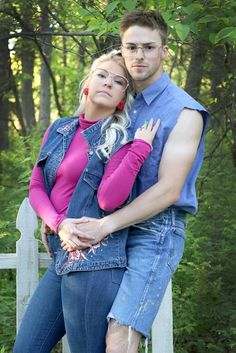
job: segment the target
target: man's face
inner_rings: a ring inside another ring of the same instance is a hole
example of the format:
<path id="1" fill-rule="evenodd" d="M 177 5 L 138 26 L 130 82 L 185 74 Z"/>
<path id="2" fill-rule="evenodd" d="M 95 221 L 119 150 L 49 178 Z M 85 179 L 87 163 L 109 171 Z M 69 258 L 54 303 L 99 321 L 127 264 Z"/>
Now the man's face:
<path id="1" fill-rule="evenodd" d="M 125 31 L 122 38 L 122 56 L 124 57 L 125 63 L 130 74 L 134 80 L 136 85 L 137 91 L 141 91 L 152 83 L 159 78 L 163 70 L 163 60 L 167 55 L 168 51 L 167 46 L 163 46 L 159 32 L 150 28 L 138 26 L 134 25 L 136 26 L 132 26 Z"/>

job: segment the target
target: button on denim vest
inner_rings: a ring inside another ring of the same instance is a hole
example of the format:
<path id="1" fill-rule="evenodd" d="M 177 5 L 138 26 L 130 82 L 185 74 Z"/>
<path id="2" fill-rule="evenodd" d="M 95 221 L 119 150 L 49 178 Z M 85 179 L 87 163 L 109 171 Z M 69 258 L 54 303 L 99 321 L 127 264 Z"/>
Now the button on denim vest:
<path id="1" fill-rule="evenodd" d="M 204 137 L 206 132 L 209 115 L 205 109 L 182 89 L 173 84 L 168 75 L 164 72 L 160 78 L 140 93 L 137 96 L 133 104 L 130 115 L 132 122 L 132 131 L 136 131 L 136 129 L 144 124 L 145 120 L 153 119 L 156 121 L 159 117 L 161 121 L 159 129 L 153 143 L 153 150 L 145 161 L 143 165 L 136 181 L 136 196 L 142 193 L 158 181 L 158 170 L 164 147 L 169 135 L 176 123 L 181 111 L 185 108 L 196 110 L 200 112 L 203 118 L 204 128 L 196 157 L 183 187 L 180 198 L 173 206 L 184 211 L 194 214 L 197 210 L 197 203 L 195 187 L 195 182 L 202 163 L 204 151 Z"/>
<path id="2" fill-rule="evenodd" d="M 85 216 L 100 218 L 109 213 L 100 209 L 97 198 L 97 190 L 104 173 L 104 166 L 107 161 L 105 157 L 96 152 L 96 147 L 100 144 L 101 136 L 101 128 L 103 121 L 99 121 L 82 132 L 89 145 L 88 154 L 88 162 L 73 192 L 67 211 L 67 218 L 78 218 Z M 99 270 L 108 268 L 125 267 L 127 263 L 125 247 L 128 233 L 128 229 L 124 229 L 110 235 L 100 243 L 89 249 L 69 253 L 60 248 L 60 241 L 58 236 L 58 250 L 56 258 L 56 270 L 58 274 L 64 274 L 73 271 L 80 271 Z M 70 117 L 56 120 L 50 128 L 48 137 L 38 157 L 38 164 L 42 169 L 45 185 L 49 196 L 55 181 L 57 170 L 67 151 L 79 124 L 79 119 L 76 117 Z M 121 146 L 120 141 L 121 139 L 119 135 L 113 149 L 112 154 L 118 150 Z M 128 141 L 132 140 L 130 133 Z M 131 201 L 131 196 L 128 201 Z"/>

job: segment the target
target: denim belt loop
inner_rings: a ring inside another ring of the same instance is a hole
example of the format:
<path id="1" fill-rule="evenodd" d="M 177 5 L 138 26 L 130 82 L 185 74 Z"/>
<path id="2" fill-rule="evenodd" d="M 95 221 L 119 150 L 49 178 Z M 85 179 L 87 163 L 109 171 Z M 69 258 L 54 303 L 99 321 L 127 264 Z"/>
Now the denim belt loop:
<path id="1" fill-rule="evenodd" d="M 171 208 L 171 214 L 172 222 L 172 226 L 175 226 L 175 212 L 174 208 Z"/>

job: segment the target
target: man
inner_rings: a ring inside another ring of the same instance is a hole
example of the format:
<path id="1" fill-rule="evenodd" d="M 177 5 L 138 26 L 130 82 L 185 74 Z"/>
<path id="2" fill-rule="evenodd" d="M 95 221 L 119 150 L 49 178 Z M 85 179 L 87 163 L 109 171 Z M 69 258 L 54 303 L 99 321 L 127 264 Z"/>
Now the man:
<path id="1" fill-rule="evenodd" d="M 136 185 L 137 198 L 121 209 L 99 220 L 87 219 L 88 223 L 78 225 L 82 241 L 92 233 L 95 237 L 94 244 L 109 234 L 128 226 L 135 225 L 131 228 L 127 247 L 128 257 L 128 268 L 125 274 L 118 294 L 109 315 L 110 321 L 107 337 L 107 348 L 106 353 L 137 353 L 139 341 L 142 335 L 147 336 L 164 294 L 166 287 L 182 256 L 184 241 L 184 233 L 183 226 L 185 213 L 195 214 L 197 209 L 197 203 L 194 185 L 203 159 L 204 143 L 204 137 L 207 125 L 208 115 L 204 108 L 185 92 L 173 84 L 163 69 L 163 63 L 168 54 L 167 39 L 167 26 L 160 15 L 152 11 L 136 11 L 126 14 L 121 23 L 122 52 L 128 71 L 134 80 L 137 95 L 130 113 L 133 131 L 144 124 L 146 120 L 160 118 L 161 124 L 153 146 L 153 151 L 143 166 L 138 178 Z M 157 247 L 155 256 L 149 266 L 149 255 L 143 260 L 141 253 L 149 239 L 147 235 L 150 230 L 142 221 L 149 219 L 155 215 L 156 222 L 150 222 L 150 227 L 157 227 L 154 231 L 158 240 L 152 247 Z M 138 231 L 140 233 L 141 245 L 136 243 Z M 145 269 L 145 262 L 149 268 Z"/>

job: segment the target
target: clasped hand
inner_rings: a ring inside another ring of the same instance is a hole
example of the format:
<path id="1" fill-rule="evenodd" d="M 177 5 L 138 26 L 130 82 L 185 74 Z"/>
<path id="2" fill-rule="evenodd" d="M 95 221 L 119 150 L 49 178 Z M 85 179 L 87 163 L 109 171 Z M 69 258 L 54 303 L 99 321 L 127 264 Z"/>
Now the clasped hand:
<path id="1" fill-rule="evenodd" d="M 83 217 L 78 219 L 68 218 L 61 222 L 58 228 L 58 233 L 62 242 L 61 243 L 61 247 L 66 251 L 70 251 L 81 250 L 90 247 L 95 244 L 101 241 L 107 234 L 103 234 L 102 229 L 102 219 L 91 218 L 87 217 Z"/>

